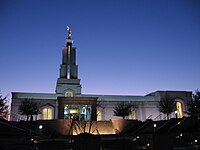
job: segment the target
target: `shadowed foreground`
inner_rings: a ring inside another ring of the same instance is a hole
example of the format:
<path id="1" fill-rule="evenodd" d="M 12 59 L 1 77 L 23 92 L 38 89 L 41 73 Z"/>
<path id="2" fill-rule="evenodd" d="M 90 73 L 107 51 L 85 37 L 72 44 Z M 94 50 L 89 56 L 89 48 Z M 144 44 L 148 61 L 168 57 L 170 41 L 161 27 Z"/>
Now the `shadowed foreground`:
<path id="1" fill-rule="evenodd" d="M 24 122 L 11 122 L 3 120 L 0 120 L 0 149 L 5 150 L 143 150 L 147 149 L 156 150 L 195 150 L 200 149 L 200 120 L 193 118 L 184 118 L 180 119 L 176 119 L 157 121 L 147 120 L 144 122 L 139 121 L 121 120 L 110 121 L 104 122 L 100 122 L 98 127 L 98 123 L 90 125 L 94 127 L 90 129 L 91 133 L 94 131 L 95 135 L 87 133 L 88 129 L 81 130 L 81 128 L 77 128 L 81 131 L 78 132 L 73 131 L 73 126 L 66 122 L 62 120 L 55 120 L 50 122 L 46 121 Z M 107 133 L 113 133 L 111 134 L 100 134 L 99 130 L 100 132 L 107 131 Z M 102 126 L 105 130 L 97 129 Z M 72 135 L 72 133 L 78 133 L 78 135 Z M 77 121 L 76 125 L 81 126 Z M 69 130 L 64 130 L 67 128 Z"/>

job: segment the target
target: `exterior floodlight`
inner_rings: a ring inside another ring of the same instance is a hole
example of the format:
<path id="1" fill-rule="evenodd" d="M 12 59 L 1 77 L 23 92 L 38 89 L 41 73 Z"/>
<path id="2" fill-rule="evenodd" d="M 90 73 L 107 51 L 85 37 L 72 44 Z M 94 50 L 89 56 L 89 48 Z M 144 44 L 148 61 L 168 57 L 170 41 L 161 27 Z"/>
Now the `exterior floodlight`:
<path id="1" fill-rule="evenodd" d="M 150 145 L 148 142 L 147 146 L 149 147 Z"/>
<path id="2" fill-rule="evenodd" d="M 139 136 L 135 137 L 138 139 L 139 139 Z"/>
<path id="3" fill-rule="evenodd" d="M 157 125 L 155 124 L 153 126 L 155 129 Z"/>
<path id="4" fill-rule="evenodd" d="M 180 136 L 181 137 L 184 135 L 181 133 Z"/>
<path id="5" fill-rule="evenodd" d="M 194 142 L 197 143 L 198 140 L 196 138 Z"/>
<path id="6" fill-rule="evenodd" d="M 39 125 L 39 129 L 42 129 L 44 127 L 41 125 Z"/>

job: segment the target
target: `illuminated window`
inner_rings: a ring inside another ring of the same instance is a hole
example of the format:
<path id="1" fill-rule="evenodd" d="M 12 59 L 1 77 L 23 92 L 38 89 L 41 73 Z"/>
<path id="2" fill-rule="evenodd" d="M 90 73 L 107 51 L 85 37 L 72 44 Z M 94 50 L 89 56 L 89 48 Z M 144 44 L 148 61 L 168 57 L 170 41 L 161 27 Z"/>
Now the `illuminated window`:
<path id="1" fill-rule="evenodd" d="M 102 119 L 102 111 L 101 110 L 97 110 L 97 121 L 101 121 Z"/>
<path id="2" fill-rule="evenodd" d="M 65 92 L 65 97 L 73 97 L 73 92 L 69 91 Z"/>
<path id="3" fill-rule="evenodd" d="M 136 111 L 134 110 L 130 112 L 128 118 L 132 120 L 135 120 L 136 118 Z"/>
<path id="4" fill-rule="evenodd" d="M 177 101 L 176 104 L 177 114 L 178 118 L 182 118 L 183 116 L 183 107 L 181 102 Z"/>
<path id="5" fill-rule="evenodd" d="M 53 119 L 53 109 L 49 107 L 46 107 L 42 109 L 42 119 L 45 120 L 49 120 Z"/>

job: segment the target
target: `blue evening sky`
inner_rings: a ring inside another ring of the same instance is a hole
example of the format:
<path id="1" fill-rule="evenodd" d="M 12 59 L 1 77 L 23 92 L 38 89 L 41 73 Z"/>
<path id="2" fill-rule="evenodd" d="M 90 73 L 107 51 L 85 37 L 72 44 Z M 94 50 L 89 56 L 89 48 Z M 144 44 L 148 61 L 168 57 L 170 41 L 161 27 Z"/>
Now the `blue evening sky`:
<path id="1" fill-rule="evenodd" d="M 82 86 L 82 93 L 99 94 L 110 94 L 143 95 L 158 90 L 186 90 L 193 91 L 200 87 L 200 0 L 95 0 L 26 0 L 0 0 L 0 67 L 1 71 L 0 76 L 0 90 L 5 95 L 13 91 L 24 92 L 43 92 L 52 93 L 55 91 L 56 81 L 59 76 L 59 67 L 62 60 L 61 53 L 67 36 L 66 25 L 70 25 L 72 32 L 72 37 L 74 41 L 73 46 L 77 48 L 77 63 L 79 67 L 79 76 Z"/>

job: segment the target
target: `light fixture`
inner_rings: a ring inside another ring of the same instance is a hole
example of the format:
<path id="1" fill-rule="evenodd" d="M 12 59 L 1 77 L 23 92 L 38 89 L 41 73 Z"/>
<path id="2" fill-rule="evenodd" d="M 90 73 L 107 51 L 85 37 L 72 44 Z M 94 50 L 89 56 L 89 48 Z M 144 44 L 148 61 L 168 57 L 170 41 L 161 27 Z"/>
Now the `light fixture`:
<path id="1" fill-rule="evenodd" d="M 180 136 L 181 137 L 184 135 L 181 133 Z"/>
<path id="2" fill-rule="evenodd" d="M 179 126 L 180 122 L 178 122 L 178 124 Z"/>
<path id="3" fill-rule="evenodd" d="M 197 143 L 198 141 L 196 138 L 194 142 Z"/>
<path id="4" fill-rule="evenodd" d="M 135 137 L 138 139 L 139 139 L 139 136 Z"/>
<path id="5" fill-rule="evenodd" d="M 153 126 L 155 129 L 157 125 L 155 124 Z"/>
<path id="6" fill-rule="evenodd" d="M 42 129 L 44 127 L 41 125 L 39 125 L 39 129 Z"/>
<path id="7" fill-rule="evenodd" d="M 148 148 L 150 145 L 148 142 L 147 144 Z"/>

